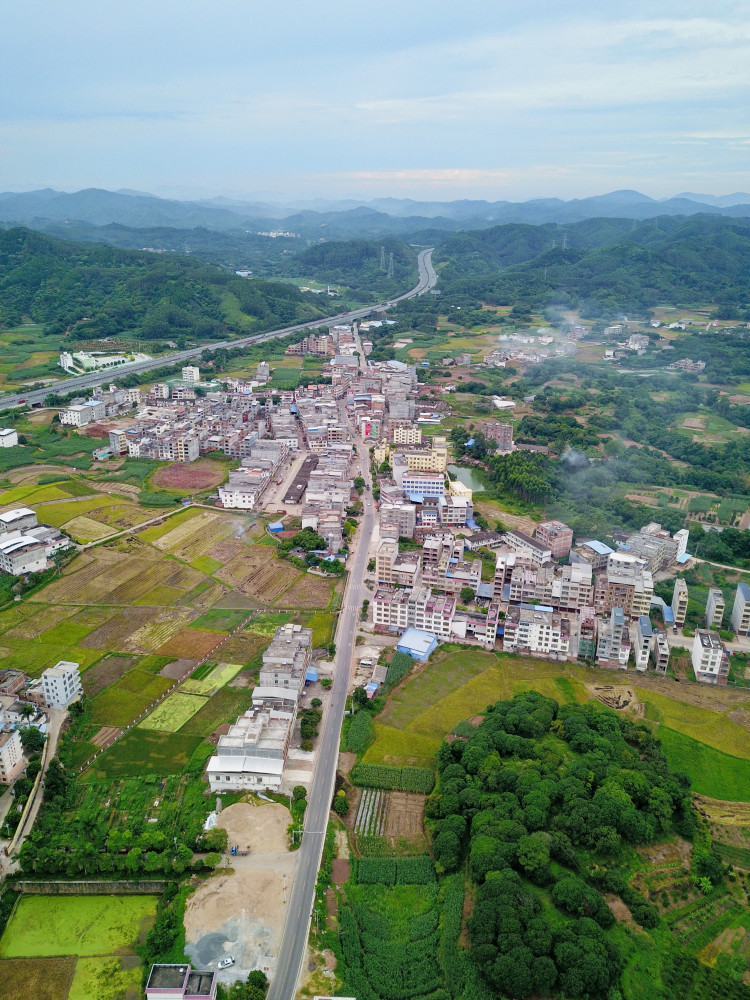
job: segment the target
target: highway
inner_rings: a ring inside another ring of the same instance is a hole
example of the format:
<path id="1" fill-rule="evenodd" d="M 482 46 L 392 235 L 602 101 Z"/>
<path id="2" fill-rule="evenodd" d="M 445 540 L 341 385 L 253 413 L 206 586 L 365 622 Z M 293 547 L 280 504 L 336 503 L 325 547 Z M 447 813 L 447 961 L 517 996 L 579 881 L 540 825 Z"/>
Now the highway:
<path id="1" fill-rule="evenodd" d="M 364 514 L 357 532 L 356 550 L 351 563 L 336 635 L 336 655 L 333 686 L 317 751 L 317 760 L 313 782 L 308 797 L 308 806 L 305 816 L 305 831 L 299 853 L 297 868 L 289 900 L 285 926 L 275 972 L 266 1000 L 293 1000 L 307 944 L 316 883 L 334 788 L 341 729 L 352 671 L 355 632 L 362 601 L 368 595 L 364 587 L 369 545 L 373 532 L 375 520 L 368 452 L 362 443 L 358 447 L 362 474 L 367 484 L 364 496 Z"/>
<path id="2" fill-rule="evenodd" d="M 349 322 L 364 317 L 373 311 L 386 309 L 400 301 L 424 294 L 435 285 L 436 275 L 431 262 L 433 247 L 420 252 L 418 256 L 419 282 L 413 289 L 390 300 L 356 310 L 248 337 L 218 342 L 211 342 L 195 348 L 174 352 L 156 359 L 131 363 L 60 381 L 40 389 L 0 396 L 0 410 L 26 404 L 41 402 L 51 393 L 68 393 L 92 388 L 107 383 L 116 382 L 118 376 L 143 373 L 180 362 L 190 362 L 199 359 L 205 351 L 211 351 L 221 348 L 235 348 L 288 336 L 293 333 L 338 322 Z"/>

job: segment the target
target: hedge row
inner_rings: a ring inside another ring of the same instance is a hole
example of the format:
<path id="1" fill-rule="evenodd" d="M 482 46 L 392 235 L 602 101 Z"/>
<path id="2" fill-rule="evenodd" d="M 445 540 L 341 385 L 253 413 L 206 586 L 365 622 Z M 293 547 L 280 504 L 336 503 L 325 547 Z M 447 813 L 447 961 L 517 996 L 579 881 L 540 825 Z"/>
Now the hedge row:
<path id="1" fill-rule="evenodd" d="M 359 786 L 388 790 L 398 790 L 426 794 L 430 794 L 434 786 L 434 776 L 432 771 L 426 768 L 408 767 L 399 768 L 381 765 L 358 763 L 352 770 L 350 776 L 352 783 Z"/>
<path id="2" fill-rule="evenodd" d="M 430 858 L 425 856 L 399 858 L 360 858 L 353 861 L 353 877 L 356 882 L 363 884 L 400 885 L 410 884 L 417 885 L 429 885 L 436 882 L 435 868 Z"/>

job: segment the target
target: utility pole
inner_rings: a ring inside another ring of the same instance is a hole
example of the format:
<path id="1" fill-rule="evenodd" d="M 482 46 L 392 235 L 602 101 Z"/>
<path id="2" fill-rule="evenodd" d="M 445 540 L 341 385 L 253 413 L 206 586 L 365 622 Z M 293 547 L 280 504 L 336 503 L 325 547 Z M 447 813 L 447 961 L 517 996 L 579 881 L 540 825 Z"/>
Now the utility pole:
<path id="1" fill-rule="evenodd" d="M 393 278 L 394 274 L 393 257 L 393 252 L 391 251 L 389 255 L 388 278 Z"/>
<path id="2" fill-rule="evenodd" d="M 564 251 L 568 249 L 568 245 L 567 241 L 568 239 L 567 234 L 564 234 L 562 238 L 562 250 Z"/>
<path id="3" fill-rule="evenodd" d="M 380 270 L 385 272 L 385 250 L 384 246 L 381 246 L 380 263 Z"/>

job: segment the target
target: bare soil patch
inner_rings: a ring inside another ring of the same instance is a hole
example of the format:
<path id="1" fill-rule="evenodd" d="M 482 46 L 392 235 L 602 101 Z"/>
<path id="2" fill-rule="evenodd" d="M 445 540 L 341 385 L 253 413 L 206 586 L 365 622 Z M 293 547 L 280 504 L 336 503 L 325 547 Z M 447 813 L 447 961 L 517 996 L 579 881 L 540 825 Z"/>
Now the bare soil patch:
<path id="1" fill-rule="evenodd" d="M 750 802 L 735 802 L 718 800 L 694 793 L 693 798 L 696 806 L 700 812 L 712 822 L 727 826 L 750 827 Z"/>
<path id="2" fill-rule="evenodd" d="M 278 602 L 286 607 L 315 608 L 326 608 L 330 604 L 332 588 L 331 581 L 314 575 L 306 574 L 289 589 L 285 592 Z"/>
<path id="3" fill-rule="evenodd" d="M 356 753 L 342 752 L 339 754 L 338 769 L 342 774 L 348 775 L 356 762 Z"/>
<path id="4" fill-rule="evenodd" d="M 269 639 L 256 633 L 247 632 L 243 631 L 232 636 L 221 646 L 221 656 L 224 661 L 234 663 L 248 663 L 258 651 L 268 645 Z"/>
<path id="5" fill-rule="evenodd" d="M 423 836 L 423 821 L 426 796 L 415 793 L 392 791 L 390 795 L 390 799 L 385 828 L 385 836 L 398 838 L 403 837 L 410 839 Z"/>
<path id="6" fill-rule="evenodd" d="M 134 666 L 136 658 L 129 656 L 109 656 L 101 660 L 94 666 L 88 669 L 82 676 L 82 682 L 85 694 L 89 697 L 93 697 L 118 680 Z"/>
<path id="7" fill-rule="evenodd" d="M 341 885 L 347 882 L 350 876 L 350 861 L 338 858 L 333 860 L 332 867 L 332 879 L 335 885 Z"/>
<path id="8" fill-rule="evenodd" d="M 189 463 L 176 463 L 159 468 L 153 474 L 150 481 L 154 485 L 170 489 L 182 489 L 188 491 L 199 491 L 217 486 L 223 482 L 225 475 L 225 469 L 218 463 L 207 459 Z"/>
<path id="9" fill-rule="evenodd" d="M 476 715 L 469 718 L 469 723 L 474 726 L 478 726 L 482 723 L 484 719 L 484 715 Z"/>
<path id="10" fill-rule="evenodd" d="M 647 845 L 636 848 L 640 855 L 655 867 L 670 866 L 690 860 L 692 853 L 692 845 L 682 838 L 678 837 L 666 842 Z"/>
<path id="11" fill-rule="evenodd" d="M 110 746 L 121 735 L 122 730 L 116 727 L 102 727 L 90 741 L 93 745 L 104 748 Z"/>
<path id="12" fill-rule="evenodd" d="M 607 905 L 617 920 L 629 926 L 634 930 L 639 930 L 638 926 L 634 920 L 628 907 L 616 896 L 608 893 L 605 897 Z"/>
<path id="13" fill-rule="evenodd" d="M 181 677 L 194 669 L 198 663 L 198 659 L 183 658 L 179 658 L 163 667 L 159 672 L 160 676 L 166 677 L 172 679 L 180 679 Z"/>
<path id="14" fill-rule="evenodd" d="M 290 814 L 284 806 L 276 803 L 266 803 L 258 804 L 254 801 L 236 803 L 222 810 L 217 821 L 217 825 L 227 830 L 230 844 L 235 844 L 242 849 L 249 849 L 253 855 L 282 853 L 288 850 L 287 827 L 290 821 Z"/>
<path id="15" fill-rule="evenodd" d="M 617 685 L 597 685 L 589 684 L 585 687 L 592 695 L 609 707 L 615 710 L 621 711 L 629 709 L 635 713 L 637 717 L 642 717 L 644 713 L 644 707 L 639 701 L 633 689 L 627 686 Z"/>

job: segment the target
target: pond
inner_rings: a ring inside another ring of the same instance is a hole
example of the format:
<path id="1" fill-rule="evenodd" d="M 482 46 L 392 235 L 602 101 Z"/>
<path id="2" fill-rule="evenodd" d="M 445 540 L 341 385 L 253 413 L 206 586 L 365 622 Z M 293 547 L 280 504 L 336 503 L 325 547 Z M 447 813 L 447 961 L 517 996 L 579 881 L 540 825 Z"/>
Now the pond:
<path id="1" fill-rule="evenodd" d="M 483 470 L 475 467 L 461 467 L 454 465 L 448 465 L 448 472 L 466 486 L 474 492 L 481 492 L 487 489 L 488 481 Z"/>

